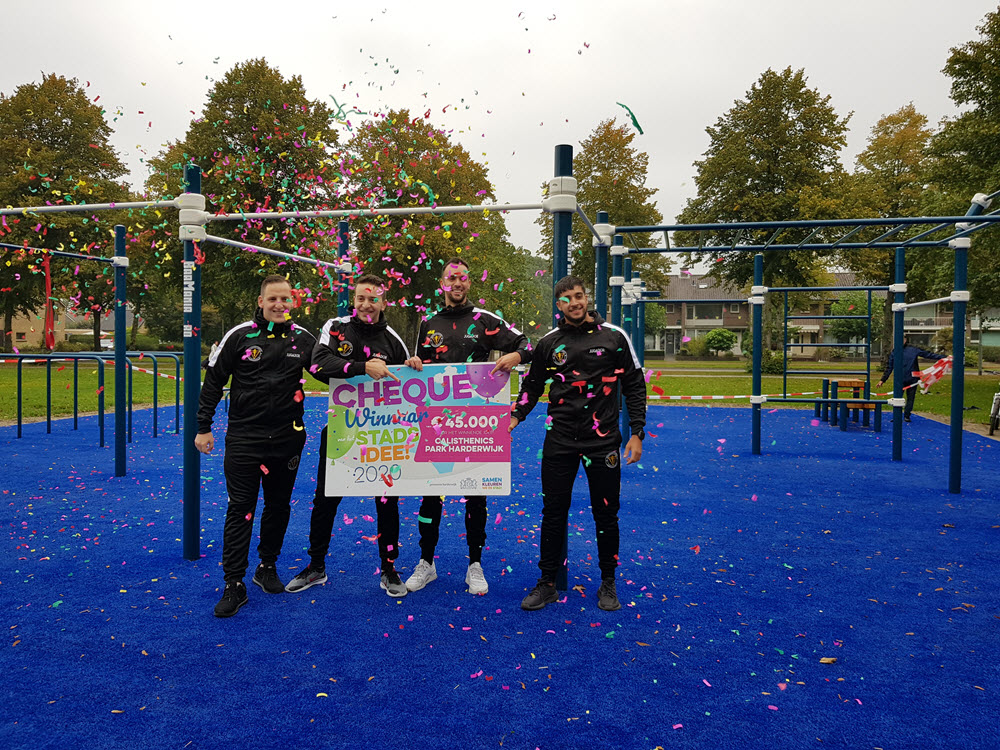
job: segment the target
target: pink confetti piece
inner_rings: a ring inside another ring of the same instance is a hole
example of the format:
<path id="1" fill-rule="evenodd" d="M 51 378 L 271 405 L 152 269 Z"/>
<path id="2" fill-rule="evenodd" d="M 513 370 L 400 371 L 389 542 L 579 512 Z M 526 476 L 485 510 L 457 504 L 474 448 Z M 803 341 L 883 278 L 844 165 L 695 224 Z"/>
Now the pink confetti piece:
<path id="1" fill-rule="evenodd" d="M 261 464 L 260 467 L 261 470 L 264 475 L 268 475 L 269 474 L 269 470 L 268 469 L 265 465 Z"/>
<path id="2" fill-rule="evenodd" d="M 702 681 L 706 686 L 711 687 L 713 686 L 706 680 L 708 679 L 703 679 Z"/>
<path id="3" fill-rule="evenodd" d="M 675 724 L 671 727 L 675 730 L 683 728 L 683 724 L 677 723 L 679 724 Z"/>
<path id="4" fill-rule="evenodd" d="M 343 516 L 343 522 L 345 525 L 349 525 L 353 523 L 353 519 L 352 519 L 345 513 Z"/>
<path id="5" fill-rule="evenodd" d="M 500 513 L 498 513 L 495 520 L 495 524 L 499 525 L 501 522 L 502 517 Z"/>
<path id="6" fill-rule="evenodd" d="M 771 710 L 776 711 L 778 710 L 778 707 L 773 705 L 768 705 L 767 708 Z"/>

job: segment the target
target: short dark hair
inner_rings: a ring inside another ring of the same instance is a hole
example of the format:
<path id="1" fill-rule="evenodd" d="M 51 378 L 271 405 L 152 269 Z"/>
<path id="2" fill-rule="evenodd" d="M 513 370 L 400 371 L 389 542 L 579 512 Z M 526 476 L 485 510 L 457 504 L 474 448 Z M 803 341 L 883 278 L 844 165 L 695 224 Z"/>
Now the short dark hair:
<path id="1" fill-rule="evenodd" d="M 378 288 L 386 289 L 387 285 L 386 280 L 374 274 L 366 273 L 355 280 L 355 288 L 363 284 L 370 284 Z"/>
<path id="2" fill-rule="evenodd" d="M 463 259 L 457 256 L 453 256 L 446 261 L 442 267 L 442 275 L 445 269 L 450 265 L 460 265 L 465 267 L 468 272 L 469 268 L 468 263 Z"/>
<path id="3" fill-rule="evenodd" d="M 585 283 L 581 278 L 574 276 L 565 276 L 557 282 L 554 288 L 554 296 L 557 300 L 566 292 L 578 286 L 582 288 L 586 293 L 586 287 Z"/>
<path id="4" fill-rule="evenodd" d="M 277 274 L 271 274 L 264 278 L 261 284 L 260 293 L 261 298 L 265 296 L 266 287 L 272 284 L 278 284 L 278 283 L 291 285 L 288 279 L 284 276 Z"/>

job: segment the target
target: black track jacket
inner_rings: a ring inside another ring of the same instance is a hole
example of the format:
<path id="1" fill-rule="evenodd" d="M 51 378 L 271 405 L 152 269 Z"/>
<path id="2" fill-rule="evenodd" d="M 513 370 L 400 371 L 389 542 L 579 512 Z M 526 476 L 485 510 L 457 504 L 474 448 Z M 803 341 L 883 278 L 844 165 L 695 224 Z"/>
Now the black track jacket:
<path id="1" fill-rule="evenodd" d="M 253 320 L 236 326 L 226 333 L 215 353 L 209 359 L 205 378 L 200 395 L 198 415 L 198 433 L 210 433 L 216 408 L 222 396 L 224 386 L 232 377 L 227 442 L 250 442 L 289 439 L 304 439 L 303 396 L 295 397 L 302 389 L 303 369 L 310 365 L 315 339 L 309 331 L 293 323 L 272 323 L 266 320 L 258 307 Z"/>
<path id="2" fill-rule="evenodd" d="M 402 365 L 409 357 L 408 350 L 400 337 L 388 324 L 382 312 L 377 322 L 370 324 L 361 320 L 355 315 L 330 319 L 324 324 L 317 344 L 313 351 L 310 371 L 317 379 L 328 383 L 331 378 L 348 378 L 365 374 L 365 363 L 372 358 L 380 359 L 387 365 Z"/>
<path id="3" fill-rule="evenodd" d="M 574 326 L 562 321 L 538 341 L 533 351 L 533 363 L 521 387 L 521 393 L 511 414 L 522 422 L 532 410 L 548 384 L 550 426 L 547 437 L 563 443 L 590 445 L 620 442 L 619 415 L 619 384 L 624 394 L 632 435 L 642 436 L 645 423 L 646 393 L 643 373 L 631 343 L 622 329 L 607 323 L 597 312 L 590 312 L 595 322 Z"/>
<path id="4" fill-rule="evenodd" d="M 487 361 L 492 350 L 508 353 L 517 351 L 520 355 L 522 364 L 528 363 L 531 358 L 530 345 L 526 336 L 493 313 L 474 306 L 468 302 L 460 306 L 446 307 L 430 318 L 421 323 L 418 335 L 417 355 L 424 363 L 458 363 Z"/>

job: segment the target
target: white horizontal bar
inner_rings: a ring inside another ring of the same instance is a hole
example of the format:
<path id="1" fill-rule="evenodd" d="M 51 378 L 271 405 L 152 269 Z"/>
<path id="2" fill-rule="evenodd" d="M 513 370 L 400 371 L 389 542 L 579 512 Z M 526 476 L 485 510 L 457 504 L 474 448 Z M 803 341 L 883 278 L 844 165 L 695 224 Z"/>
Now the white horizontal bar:
<path id="1" fill-rule="evenodd" d="M 235 213 L 213 214 L 209 220 L 233 220 L 237 221 L 283 219 L 331 218 L 370 217 L 388 215 L 407 215 L 473 213 L 483 211 L 542 210 L 542 203 L 535 204 L 506 204 L 424 207 L 310 211 L 253 213 Z"/>
<path id="2" fill-rule="evenodd" d="M 933 304 L 945 302 L 951 302 L 950 295 L 945 297 L 905 304 L 906 309 L 930 305 Z"/>
<path id="3" fill-rule="evenodd" d="M 98 210 L 143 208 L 165 207 L 174 208 L 177 204 L 172 200 L 164 201 L 127 202 L 90 204 L 74 204 L 5 208 L 0 208 L 0 216 L 11 215 L 75 212 L 86 212 Z"/>
<path id="4" fill-rule="evenodd" d="M 274 256 L 287 258 L 294 261 L 308 263 L 314 265 L 321 265 L 334 268 L 340 263 L 336 261 L 326 261 L 308 257 L 287 253 L 269 248 L 210 235 L 206 235 L 206 240 L 220 244 L 249 250 Z"/>

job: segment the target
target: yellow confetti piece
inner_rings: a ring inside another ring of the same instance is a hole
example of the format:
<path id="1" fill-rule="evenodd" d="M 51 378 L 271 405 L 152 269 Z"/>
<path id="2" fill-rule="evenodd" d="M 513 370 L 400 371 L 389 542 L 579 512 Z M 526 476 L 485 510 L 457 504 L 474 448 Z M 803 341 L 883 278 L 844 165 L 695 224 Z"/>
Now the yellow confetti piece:
<path id="1" fill-rule="evenodd" d="M 820 657 L 820 664 L 834 664 L 837 662 L 837 658 L 833 657 Z"/>
<path id="2" fill-rule="evenodd" d="M 116 714 L 120 714 L 125 712 L 123 710 L 119 710 L 115 709 L 117 710 L 111 710 L 111 713 Z"/>
<path id="3" fill-rule="evenodd" d="M 316 694 L 316 697 L 328 697 L 328 694 L 323 692 L 321 692 Z"/>

